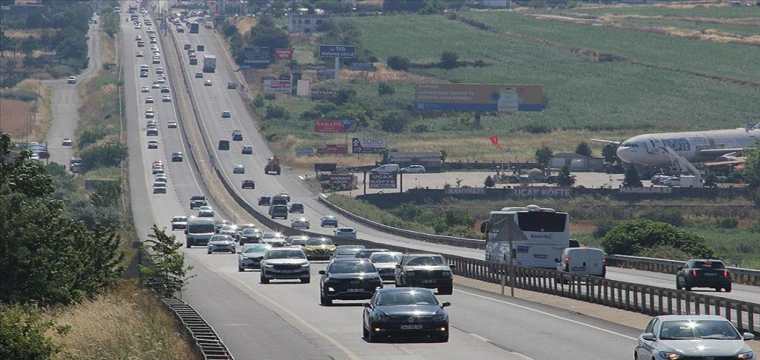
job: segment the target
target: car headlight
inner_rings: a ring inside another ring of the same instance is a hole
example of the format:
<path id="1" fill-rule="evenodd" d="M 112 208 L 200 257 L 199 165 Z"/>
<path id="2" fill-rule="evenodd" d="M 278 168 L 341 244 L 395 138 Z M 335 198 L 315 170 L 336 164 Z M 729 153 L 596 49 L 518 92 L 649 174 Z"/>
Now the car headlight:
<path id="1" fill-rule="evenodd" d="M 666 352 L 660 352 L 659 354 L 660 358 L 670 360 L 676 360 L 684 358 L 682 357 L 684 356 L 676 353 Z"/>
<path id="2" fill-rule="evenodd" d="M 390 321 L 390 317 L 387 315 L 383 313 L 376 313 L 372 316 L 375 321 L 384 322 L 388 322 Z"/>
<path id="3" fill-rule="evenodd" d="M 442 276 L 451 276 L 451 272 L 449 271 L 443 271 L 441 272 Z"/>
<path id="4" fill-rule="evenodd" d="M 433 315 L 431 319 L 434 321 L 445 321 L 447 317 L 446 313 L 440 311 Z"/>
<path id="5" fill-rule="evenodd" d="M 273 265 L 266 263 L 261 264 L 267 268 L 272 268 L 273 266 Z"/>
<path id="6" fill-rule="evenodd" d="M 305 264 L 301 264 L 301 267 L 308 267 L 311 265 L 308 263 L 303 263 Z"/>
<path id="7" fill-rule="evenodd" d="M 747 360 L 754 359 L 754 353 L 753 351 L 749 351 L 744 353 L 738 354 L 736 358 L 738 359 Z"/>

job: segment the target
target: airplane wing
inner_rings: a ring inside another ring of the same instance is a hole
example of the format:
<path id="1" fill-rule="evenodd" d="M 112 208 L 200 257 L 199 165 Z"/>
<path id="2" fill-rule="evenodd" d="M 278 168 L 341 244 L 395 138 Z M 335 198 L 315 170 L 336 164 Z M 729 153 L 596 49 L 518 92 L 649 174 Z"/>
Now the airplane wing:
<path id="1" fill-rule="evenodd" d="M 704 149 L 697 152 L 696 155 L 701 156 L 709 157 L 710 156 L 716 157 L 716 158 L 723 155 L 734 152 L 739 152 L 745 149 L 741 148 L 724 148 L 722 149 Z"/>
<path id="2" fill-rule="evenodd" d="M 619 146 L 621 143 L 620 141 L 616 141 L 600 139 L 590 139 L 591 141 L 598 142 L 615 145 L 615 146 Z"/>

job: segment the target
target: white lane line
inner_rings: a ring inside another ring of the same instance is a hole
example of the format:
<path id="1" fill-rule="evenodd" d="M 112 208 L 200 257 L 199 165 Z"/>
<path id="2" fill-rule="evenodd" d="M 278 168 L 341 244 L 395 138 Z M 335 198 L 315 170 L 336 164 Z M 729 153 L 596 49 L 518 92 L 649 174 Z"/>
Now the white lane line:
<path id="1" fill-rule="evenodd" d="M 525 355 L 521 353 L 513 351 L 511 351 L 511 354 L 516 356 L 525 360 L 533 360 L 532 358 Z"/>
<path id="2" fill-rule="evenodd" d="M 469 333 L 469 335 L 479 340 L 486 342 L 490 342 L 490 340 L 484 337 L 474 333 Z"/>
<path id="3" fill-rule="evenodd" d="M 299 175 L 298 178 L 302 181 L 306 180 L 305 179 L 302 175 Z"/>
<path id="4" fill-rule="evenodd" d="M 636 340 L 636 338 L 623 334 L 585 323 L 578 321 L 569 319 L 553 314 L 528 307 L 496 299 L 490 297 L 456 289 L 456 291 L 465 294 L 491 301 L 522 309 L 564 321 L 583 326 L 596 330 L 614 335 L 619 336 L 626 339 L 632 340 Z"/>
<path id="5" fill-rule="evenodd" d="M 191 252 L 186 252 L 205 265 L 208 269 L 229 280 L 233 280 L 249 290 L 256 295 L 281 311 L 287 314 L 318 335 L 324 338 L 346 354 L 350 359 L 359 360 L 362 359 L 345 346 L 327 334 L 317 328 L 295 313 L 271 298 L 256 290 L 252 287 L 241 280 L 236 278 L 221 270 L 216 266 L 204 259 L 198 254 Z"/>

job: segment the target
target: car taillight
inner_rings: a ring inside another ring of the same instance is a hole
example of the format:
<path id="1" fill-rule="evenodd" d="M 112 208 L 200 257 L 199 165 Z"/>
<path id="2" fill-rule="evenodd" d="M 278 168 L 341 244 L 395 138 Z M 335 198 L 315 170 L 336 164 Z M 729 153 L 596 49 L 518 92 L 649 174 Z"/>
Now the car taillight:
<path id="1" fill-rule="evenodd" d="M 724 270 L 723 275 L 725 277 L 729 277 L 730 275 L 728 271 L 726 270 Z"/>
<path id="2" fill-rule="evenodd" d="M 691 273 L 692 276 L 697 276 L 697 274 L 696 270 L 692 270 Z"/>
<path id="3" fill-rule="evenodd" d="M 602 263 L 605 264 L 606 264 L 606 259 L 602 259 Z"/>

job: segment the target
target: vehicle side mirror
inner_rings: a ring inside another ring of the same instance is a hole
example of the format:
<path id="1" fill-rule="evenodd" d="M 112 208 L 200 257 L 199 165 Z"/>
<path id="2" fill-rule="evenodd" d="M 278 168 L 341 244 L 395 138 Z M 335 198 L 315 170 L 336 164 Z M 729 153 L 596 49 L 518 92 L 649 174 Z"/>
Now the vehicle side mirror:
<path id="1" fill-rule="evenodd" d="M 326 274 L 325 270 L 319 270 L 319 272 L 317 272 L 321 275 L 325 275 Z"/>
<path id="2" fill-rule="evenodd" d="M 743 334 L 743 338 L 745 341 L 749 341 L 755 339 L 755 335 L 751 333 L 745 333 Z"/>
<path id="3" fill-rule="evenodd" d="M 367 302 L 362 304 L 364 306 L 362 307 L 369 308 L 371 307 L 371 303 Z"/>
<path id="4" fill-rule="evenodd" d="M 442 308 L 445 307 L 451 306 L 451 303 L 449 302 L 443 302 L 441 305 Z"/>
<path id="5" fill-rule="evenodd" d="M 641 337 L 642 339 L 648 341 L 654 341 L 655 339 L 655 338 L 654 334 L 650 333 L 645 333 L 641 335 Z"/>

